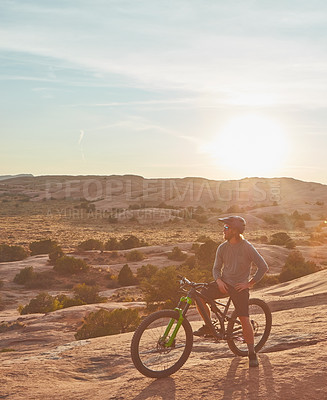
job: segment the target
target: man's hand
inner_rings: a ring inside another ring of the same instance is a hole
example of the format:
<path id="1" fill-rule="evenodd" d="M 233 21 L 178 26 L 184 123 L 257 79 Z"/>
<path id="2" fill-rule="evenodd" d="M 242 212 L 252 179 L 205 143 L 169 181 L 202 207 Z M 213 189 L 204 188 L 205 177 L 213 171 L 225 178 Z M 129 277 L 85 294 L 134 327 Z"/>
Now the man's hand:
<path id="1" fill-rule="evenodd" d="M 252 280 L 246 283 L 239 283 L 235 285 L 235 289 L 239 292 L 246 289 L 251 288 L 253 287 L 254 283 Z"/>
<path id="2" fill-rule="evenodd" d="M 219 289 L 222 294 L 228 294 L 228 287 L 219 277 L 216 281 L 217 284 Z"/>

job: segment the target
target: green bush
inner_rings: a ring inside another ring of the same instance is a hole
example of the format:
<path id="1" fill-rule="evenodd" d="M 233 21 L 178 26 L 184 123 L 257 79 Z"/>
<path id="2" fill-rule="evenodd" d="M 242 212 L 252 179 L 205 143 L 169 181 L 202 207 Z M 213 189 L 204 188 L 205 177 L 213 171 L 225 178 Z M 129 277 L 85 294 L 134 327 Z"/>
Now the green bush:
<path id="1" fill-rule="evenodd" d="M 147 244 L 144 240 L 140 239 L 133 235 L 131 235 L 126 238 L 121 239 L 120 244 L 120 248 L 124 250 L 129 249 L 140 247 L 147 246 Z"/>
<path id="2" fill-rule="evenodd" d="M 216 252 L 219 244 L 212 240 L 207 240 L 206 242 L 201 245 L 198 249 L 195 254 L 196 260 L 200 267 L 207 267 L 212 268 L 213 263 L 214 263 Z"/>
<path id="3" fill-rule="evenodd" d="M 104 246 L 102 242 L 96 239 L 89 239 L 85 241 L 84 241 L 78 245 L 78 249 L 86 251 L 89 250 L 103 250 Z"/>
<path id="4" fill-rule="evenodd" d="M 82 340 L 84 339 L 117 334 L 133 331 L 138 325 L 140 321 L 139 315 L 137 309 L 117 309 L 110 312 L 106 310 L 102 309 L 91 313 L 85 317 L 83 324 L 78 330 L 74 337 L 78 340 Z"/>
<path id="5" fill-rule="evenodd" d="M 58 243 L 55 241 L 50 240 L 52 239 L 48 239 L 44 240 L 41 240 L 30 243 L 29 248 L 31 252 L 31 255 L 48 254 L 52 252 L 57 246 L 58 248 Z"/>
<path id="6" fill-rule="evenodd" d="M 208 236 L 206 235 L 200 235 L 196 240 L 196 242 L 205 243 L 205 242 L 213 240 Z"/>
<path id="7" fill-rule="evenodd" d="M 64 253 L 61 247 L 62 246 L 57 245 L 56 247 L 55 245 L 49 253 L 49 259 L 51 264 L 55 264 L 58 259 L 64 256 Z"/>
<path id="8" fill-rule="evenodd" d="M 93 286 L 87 285 L 84 282 L 83 284 L 79 284 L 75 286 L 73 290 L 75 295 L 75 299 L 78 299 L 87 304 L 93 304 L 103 302 L 105 302 L 107 298 L 99 296 L 99 290 L 97 286 Z"/>
<path id="9" fill-rule="evenodd" d="M 89 270 L 89 266 L 87 264 L 84 260 L 69 256 L 64 256 L 56 260 L 56 262 L 54 268 L 55 271 L 61 274 L 71 275 L 72 274 L 77 274 L 85 272 Z"/>
<path id="10" fill-rule="evenodd" d="M 21 246 L 17 246 L 13 245 L 13 246 L 5 244 L 1 244 L 0 247 L 0 262 L 4 262 L 19 261 L 24 259 L 27 258 L 28 254 L 26 250 Z"/>
<path id="11" fill-rule="evenodd" d="M 126 257 L 127 261 L 134 262 L 138 261 L 142 261 L 145 257 L 143 253 L 137 250 L 134 250 L 126 254 Z"/>
<path id="12" fill-rule="evenodd" d="M 47 289 L 53 286 L 55 282 L 52 275 L 48 271 L 40 273 L 34 271 L 34 269 L 31 265 L 31 267 L 26 267 L 16 274 L 14 278 L 14 282 L 21 285 L 25 285 L 26 288 L 33 289 Z"/>
<path id="13" fill-rule="evenodd" d="M 13 281 L 18 284 L 22 285 L 26 283 L 27 281 L 32 280 L 35 276 L 34 268 L 31 265 L 30 267 L 26 267 L 23 269 L 17 274 L 15 276 Z"/>
<path id="14" fill-rule="evenodd" d="M 72 298 L 66 295 L 62 294 L 56 296 L 57 300 L 59 301 L 61 306 L 60 308 L 67 308 L 75 306 L 85 305 L 87 303 L 78 298 Z"/>
<path id="15" fill-rule="evenodd" d="M 288 241 L 292 240 L 290 236 L 285 232 L 280 232 L 273 234 L 271 237 L 270 243 L 271 245 L 275 245 L 284 246 Z"/>
<path id="16" fill-rule="evenodd" d="M 118 283 L 122 286 L 130 286 L 135 284 L 136 282 L 136 280 L 128 264 L 125 264 L 120 271 L 118 275 Z"/>
<path id="17" fill-rule="evenodd" d="M 182 293 L 179 289 L 180 288 L 178 275 L 183 275 L 192 280 L 198 282 L 208 281 L 205 271 L 196 268 L 192 269 L 187 266 L 168 266 L 157 270 L 152 276 L 147 279 L 142 280 L 140 286 L 149 310 L 160 308 L 172 308 L 176 306 L 180 298 Z M 212 280 L 211 274 L 208 280 Z"/>
<path id="18" fill-rule="evenodd" d="M 20 314 L 24 315 L 34 313 L 45 313 L 49 312 L 54 311 L 60 308 L 60 302 L 56 298 L 45 292 L 41 292 L 43 293 L 38 294 L 35 298 L 31 299 L 28 305 L 27 305 L 21 309 Z"/>
<path id="19" fill-rule="evenodd" d="M 117 239 L 115 238 L 110 238 L 105 244 L 105 250 L 109 250 L 110 251 L 114 250 L 118 250 L 120 249 L 120 245 Z"/>
<path id="20" fill-rule="evenodd" d="M 170 253 L 169 253 L 167 257 L 171 260 L 178 261 L 183 261 L 187 258 L 187 254 L 183 253 L 179 247 L 177 246 L 176 245 Z"/>
<path id="21" fill-rule="evenodd" d="M 152 277 L 158 270 L 158 267 L 150 264 L 146 264 L 148 265 L 143 265 L 139 268 L 137 270 L 136 276 L 138 281 L 140 282 L 144 279 L 148 279 Z"/>
<path id="22" fill-rule="evenodd" d="M 303 276 L 319 271 L 320 269 L 315 263 L 310 261 L 306 261 L 303 256 L 299 251 L 293 251 L 288 256 L 285 263 L 279 276 L 279 282 L 285 282 Z"/>

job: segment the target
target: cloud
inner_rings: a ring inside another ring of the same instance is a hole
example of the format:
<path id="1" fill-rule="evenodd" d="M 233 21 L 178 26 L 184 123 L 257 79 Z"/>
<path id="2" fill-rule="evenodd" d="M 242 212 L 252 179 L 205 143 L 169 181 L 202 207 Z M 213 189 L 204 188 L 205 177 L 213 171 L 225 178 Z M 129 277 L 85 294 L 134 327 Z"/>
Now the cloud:
<path id="1" fill-rule="evenodd" d="M 74 2 L 60 2 L 55 6 L 28 3 L 18 9 L 6 6 L 4 21 L 0 33 L 2 50 L 45 58 L 50 65 L 55 64 L 67 69 L 76 68 L 89 77 L 91 85 L 106 84 L 119 81 L 122 86 L 140 87 L 153 90 L 186 91 L 196 96 L 206 93 L 220 96 L 227 104 L 247 104 L 249 91 L 252 97 L 260 99 L 268 93 L 275 104 L 307 102 L 311 98 L 317 104 L 325 102 L 323 92 L 316 87 L 317 78 L 324 77 L 327 59 L 322 42 L 315 29 L 315 24 L 319 24 L 321 31 L 326 20 L 321 13 L 311 13 L 306 25 L 307 33 L 306 40 L 297 40 L 303 34 L 297 21 L 303 21 L 308 9 L 286 10 L 284 19 L 279 19 L 284 15 L 282 5 L 277 4 L 269 8 L 269 14 L 265 7 L 257 5 L 255 9 L 244 5 L 221 5 L 208 4 L 190 7 L 187 2 L 174 2 L 174 14 L 160 4 L 147 1 L 118 3 L 97 1 L 91 4 L 81 1 L 82 6 L 74 7 Z M 49 69 L 43 78 L 53 78 L 57 76 Z M 299 78 L 304 74 L 307 87 L 301 86 L 305 80 Z M 290 36 L 286 30 L 289 25 L 292 31 Z M 110 106 L 117 106 L 123 103 L 115 102 Z M 72 78 L 72 85 L 79 82 Z M 224 99 L 227 92 L 231 95 Z"/>

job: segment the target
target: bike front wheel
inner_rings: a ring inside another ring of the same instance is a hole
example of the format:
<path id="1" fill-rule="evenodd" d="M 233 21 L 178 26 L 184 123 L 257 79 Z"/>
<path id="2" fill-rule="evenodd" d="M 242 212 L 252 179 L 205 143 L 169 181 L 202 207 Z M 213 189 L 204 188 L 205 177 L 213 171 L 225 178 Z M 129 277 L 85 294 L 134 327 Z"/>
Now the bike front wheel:
<path id="1" fill-rule="evenodd" d="M 167 377 L 177 371 L 185 363 L 189 356 L 192 349 L 193 341 L 193 334 L 191 326 L 187 319 L 184 319 L 174 339 L 170 340 L 175 329 L 179 319 L 179 312 L 171 310 L 162 310 L 152 314 L 145 318 L 136 330 L 133 336 L 131 344 L 131 355 L 133 363 L 140 373 L 148 377 L 157 378 Z"/>
<path id="2" fill-rule="evenodd" d="M 253 298 L 249 300 L 249 317 L 254 333 L 254 339 L 255 351 L 258 352 L 265 344 L 270 334 L 272 323 L 272 315 L 268 305 L 262 300 Z M 237 315 L 236 311 L 234 311 L 227 325 L 227 342 L 230 349 L 234 354 L 242 356 L 248 356 L 248 348 L 243 336 L 242 327 L 241 323 Z"/>

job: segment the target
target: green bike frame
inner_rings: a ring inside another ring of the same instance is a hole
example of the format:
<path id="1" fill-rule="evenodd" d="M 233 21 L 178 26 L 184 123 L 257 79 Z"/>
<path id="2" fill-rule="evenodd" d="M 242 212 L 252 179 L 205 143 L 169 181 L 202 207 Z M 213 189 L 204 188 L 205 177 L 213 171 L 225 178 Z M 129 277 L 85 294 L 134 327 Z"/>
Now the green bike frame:
<path id="1" fill-rule="evenodd" d="M 166 343 L 166 340 L 174 323 L 175 319 L 171 319 L 166 329 L 162 338 L 160 339 L 164 342 L 164 346 L 168 348 L 172 346 L 182 323 L 183 323 L 184 317 L 189 307 L 192 303 L 192 298 L 183 296 L 180 299 L 178 306 L 173 310 L 179 312 L 179 318 L 177 322 L 176 326 L 170 337 L 168 341 Z M 185 307 L 182 310 L 181 306 L 184 302 L 186 303 Z"/>

